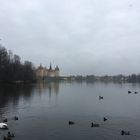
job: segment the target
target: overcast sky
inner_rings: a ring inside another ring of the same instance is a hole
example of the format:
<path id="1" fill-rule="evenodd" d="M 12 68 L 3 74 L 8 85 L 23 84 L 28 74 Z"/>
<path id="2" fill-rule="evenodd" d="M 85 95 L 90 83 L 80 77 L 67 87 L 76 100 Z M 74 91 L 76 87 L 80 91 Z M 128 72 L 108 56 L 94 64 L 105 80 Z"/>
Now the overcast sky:
<path id="1" fill-rule="evenodd" d="M 22 60 L 28 60 L 33 62 L 36 67 L 41 63 L 48 67 L 51 61 L 52 66 L 59 65 L 62 75 L 81 74 L 85 75 L 88 74 L 102 75 L 106 74 L 110 75 L 140 73 L 140 0 L 0 0 L 0 33 L 1 43 L 8 49 L 21 56 Z"/>

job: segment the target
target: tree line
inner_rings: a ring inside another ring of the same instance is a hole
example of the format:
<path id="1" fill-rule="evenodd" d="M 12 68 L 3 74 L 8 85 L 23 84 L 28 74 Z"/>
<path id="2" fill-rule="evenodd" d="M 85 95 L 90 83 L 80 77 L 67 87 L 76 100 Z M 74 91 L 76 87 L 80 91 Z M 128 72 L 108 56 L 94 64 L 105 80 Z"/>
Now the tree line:
<path id="1" fill-rule="evenodd" d="M 119 75 L 109 76 L 110 75 L 100 76 L 91 75 L 83 76 L 82 75 L 72 76 L 68 77 L 68 80 L 84 81 L 91 82 L 100 81 L 109 82 L 113 82 L 111 81 L 116 82 L 125 82 L 136 83 L 140 83 L 140 74 L 136 74 L 126 75 L 128 76 L 120 74 Z"/>
<path id="2" fill-rule="evenodd" d="M 26 61 L 22 63 L 21 60 L 20 56 L 19 56 L 15 54 L 14 55 L 12 51 L 6 49 L 5 47 L 0 44 L 0 82 L 31 82 L 35 80 L 36 79 L 35 76 L 35 69 L 32 63 L 33 62 L 27 61 Z"/>

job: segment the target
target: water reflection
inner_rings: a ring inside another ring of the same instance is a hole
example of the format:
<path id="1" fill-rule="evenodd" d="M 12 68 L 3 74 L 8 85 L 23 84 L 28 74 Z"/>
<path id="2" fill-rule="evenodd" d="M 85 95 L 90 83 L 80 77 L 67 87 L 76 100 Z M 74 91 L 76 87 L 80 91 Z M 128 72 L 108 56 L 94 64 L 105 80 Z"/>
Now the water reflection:
<path id="1" fill-rule="evenodd" d="M 49 92 L 50 97 L 52 93 L 55 93 L 57 95 L 59 92 L 59 84 L 61 83 L 57 82 L 41 82 L 41 81 L 37 83 L 36 88 L 37 89 L 39 93 Z"/>
<path id="2" fill-rule="evenodd" d="M 9 106 L 15 109 L 17 108 L 21 101 L 22 100 L 26 101 L 26 103 L 31 101 L 32 99 L 34 94 L 38 94 L 48 93 L 50 98 L 51 96 L 51 94 L 55 93 L 55 95 L 57 95 L 59 91 L 59 83 L 57 82 L 52 82 L 48 83 L 44 82 L 40 82 L 36 84 L 25 85 L 21 84 L 9 85 L 1 85 L 0 88 L 0 116 L 2 116 L 9 108 Z"/>
<path id="3" fill-rule="evenodd" d="M 34 87 L 33 85 L 23 85 L 17 84 L 19 85 L 1 85 L 0 88 L 0 109 L 1 113 L 0 111 L 1 114 L 0 115 L 4 114 L 5 111 L 6 113 L 7 107 L 8 105 L 13 106 L 13 108 L 17 106 L 18 106 L 19 102 L 19 98 L 23 97 L 24 98 L 27 100 L 30 98 Z"/>
<path id="4" fill-rule="evenodd" d="M 28 102 L 32 97 L 35 94 L 41 94 L 48 93 L 50 98 L 52 94 L 55 94 L 57 96 L 59 92 L 61 82 L 39 82 L 36 84 L 24 85 L 20 84 L 14 85 L 0 85 L 0 109 L 3 108 L 4 108 L 9 104 L 10 104 L 14 107 L 18 105 L 19 103 L 19 99 L 23 98 L 25 100 Z M 112 83 L 92 82 L 85 82 L 77 81 L 79 82 L 74 81 L 76 82 L 65 82 L 61 85 L 65 84 L 64 83 L 72 85 L 75 84 L 81 85 L 81 86 L 86 83 L 86 86 L 91 87 L 93 87 L 98 84 L 100 85 L 107 86 L 111 84 L 117 86 L 118 88 L 122 88 L 124 85 L 124 83 Z M 136 89 L 139 87 L 140 87 L 140 84 L 128 84 L 130 89 L 127 90 L 131 90 L 131 88 Z"/>

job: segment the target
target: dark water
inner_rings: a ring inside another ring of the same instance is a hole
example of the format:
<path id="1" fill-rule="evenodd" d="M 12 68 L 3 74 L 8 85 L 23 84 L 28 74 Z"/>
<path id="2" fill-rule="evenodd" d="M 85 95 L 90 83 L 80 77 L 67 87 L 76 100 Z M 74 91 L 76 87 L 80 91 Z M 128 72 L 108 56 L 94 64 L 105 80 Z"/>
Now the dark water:
<path id="1" fill-rule="evenodd" d="M 93 83 L 39 83 L 35 85 L 6 85 L 8 86 L 1 85 L 0 90 L 0 121 L 2 121 L 4 117 L 8 118 L 8 122 L 9 130 L 15 133 L 15 140 L 92 140 L 90 139 L 99 140 L 140 140 L 140 84 L 135 84 Z M 122 129 L 130 131 L 131 135 L 129 136 L 121 136 L 120 133 Z M 99 123 L 101 127 L 97 128 L 91 128 L 90 126 L 91 122 Z M 0 130 L 0 140 L 8 131 Z M 128 94 L 127 90 L 138 91 L 138 94 Z M 72 126 L 67 125 L 69 120 L 73 120 L 76 124 Z M 15 121 L 13 118 L 15 115 L 19 117 L 19 121 Z M 103 117 L 107 117 L 109 121 L 103 122 Z M 103 96 L 105 98 L 103 100 L 99 100 L 99 96 Z"/>

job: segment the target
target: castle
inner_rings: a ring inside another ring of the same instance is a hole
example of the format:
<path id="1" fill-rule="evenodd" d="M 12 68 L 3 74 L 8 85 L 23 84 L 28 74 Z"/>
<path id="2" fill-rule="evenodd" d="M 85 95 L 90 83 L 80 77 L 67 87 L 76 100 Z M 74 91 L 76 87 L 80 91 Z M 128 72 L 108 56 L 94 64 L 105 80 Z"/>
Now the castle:
<path id="1" fill-rule="evenodd" d="M 46 77 L 59 77 L 59 72 L 60 74 L 59 70 L 59 68 L 57 65 L 53 70 L 51 65 L 51 63 L 49 68 L 48 70 L 45 66 L 44 68 L 40 63 L 40 65 L 36 70 L 36 75 L 38 79 L 44 79 Z"/>

